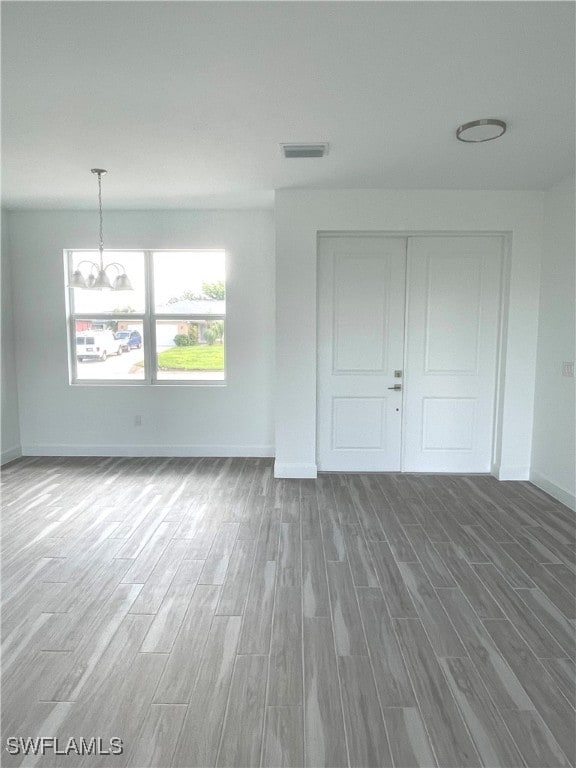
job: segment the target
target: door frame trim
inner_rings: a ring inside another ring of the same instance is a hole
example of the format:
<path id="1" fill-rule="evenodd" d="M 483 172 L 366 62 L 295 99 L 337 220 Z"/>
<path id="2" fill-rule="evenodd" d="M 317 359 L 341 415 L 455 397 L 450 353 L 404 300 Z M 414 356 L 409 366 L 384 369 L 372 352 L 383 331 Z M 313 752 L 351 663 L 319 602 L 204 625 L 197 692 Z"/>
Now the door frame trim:
<path id="1" fill-rule="evenodd" d="M 317 230 L 316 242 L 316 367 L 315 460 L 318 465 L 318 447 L 319 431 L 318 426 L 320 394 L 319 390 L 318 357 L 318 321 L 320 282 L 318 278 L 320 240 L 331 238 L 397 238 L 424 237 L 498 237 L 501 242 L 500 277 L 500 292 L 498 304 L 496 366 L 494 389 L 494 401 L 492 425 L 491 474 L 501 480 L 501 463 L 505 370 L 506 340 L 509 310 L 512 242 L 512 232 L 508 230 L 501 231 L 452 230 L 355 230 L 351 231 L 339 230 Z M 404 371 L 405 367 L 407 340 L 407 319 L 409 262 L 406 257 L 405 305 L 404 326 Z M 400 472 L 404 472 L 404 457 L 405 449 L 404 434 L 406 413 L 403 407 L 402 422 Z"/>

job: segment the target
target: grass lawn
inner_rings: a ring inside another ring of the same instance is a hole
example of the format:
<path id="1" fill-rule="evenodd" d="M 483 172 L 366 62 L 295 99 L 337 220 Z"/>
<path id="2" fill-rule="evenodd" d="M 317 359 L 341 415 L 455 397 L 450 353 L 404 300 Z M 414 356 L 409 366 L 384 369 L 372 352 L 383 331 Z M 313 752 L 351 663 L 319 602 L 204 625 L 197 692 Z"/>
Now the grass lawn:
<path id="1" fill-rule="evenodd" d="M 183 347 L 173 347 L 158 354 L 158 368 L 165 370 L 202 370 L 217 371 L 224 370 L 224 346 L 221 344 L 208 345 Z"/>

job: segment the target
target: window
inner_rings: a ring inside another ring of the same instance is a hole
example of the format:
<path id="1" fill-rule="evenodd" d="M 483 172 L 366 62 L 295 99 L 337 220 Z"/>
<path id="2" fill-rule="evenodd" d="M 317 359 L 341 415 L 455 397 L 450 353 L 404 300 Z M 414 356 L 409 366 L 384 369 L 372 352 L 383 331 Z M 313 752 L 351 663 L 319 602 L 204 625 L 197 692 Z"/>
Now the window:
<path id="1" fill-rule="evenodd" d="M 70 377 L 72 383 L 222 383 L 225 377 L 225 252 L 220 250 L 192 251 L 104 251 L 104 264 L 122 263 L 134 289 L 127 291 L 68 288 L 70 349 Z M 99 261 L 99 252 L 74 250 L 66 253 L 67 285 L 73 272 L 79 270 L 87 277 L 88 271 L 82 262 Z"/>

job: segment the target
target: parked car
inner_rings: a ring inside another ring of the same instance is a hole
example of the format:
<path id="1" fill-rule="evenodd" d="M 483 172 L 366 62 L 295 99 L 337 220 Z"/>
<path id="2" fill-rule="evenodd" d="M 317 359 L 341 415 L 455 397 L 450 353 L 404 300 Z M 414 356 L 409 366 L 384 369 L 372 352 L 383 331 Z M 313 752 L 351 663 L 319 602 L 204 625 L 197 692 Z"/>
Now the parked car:
<path id="1" fill-rule="evenodd" d="M 123 351 L 123 346 L 121 342 L 115 338 L 113 331 L 86 331 L 76 334 L 76 354 L 78 361 L 89 359 L 96 359 L 104 361 L 108 355 L 121 355 Z"/>
<path id="2" fill-rule="evenodd" d="M 132 349 L 140 349 L 142 345 L 142 337 L 139 331 L 133 330 L 122 330 L 124 331 L 119 331 L 114 334 L 116 340 L 119 340 L 122 344 L 123 351 L 128 351 Z"/>

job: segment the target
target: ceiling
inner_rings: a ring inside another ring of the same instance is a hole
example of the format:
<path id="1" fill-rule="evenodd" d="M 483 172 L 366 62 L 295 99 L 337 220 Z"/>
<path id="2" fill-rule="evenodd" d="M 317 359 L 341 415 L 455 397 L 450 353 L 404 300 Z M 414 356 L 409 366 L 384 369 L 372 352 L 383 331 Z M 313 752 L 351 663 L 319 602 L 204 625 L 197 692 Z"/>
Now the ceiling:
<path id="1" fill-rule="evenodd" d="M 2 85 L 3 205 L 9 208 L 95 208 L 98 188 L 89 168 L 97 166 L 110 170 L 102 182 L 105 208 L 259 207 L 272 205 L 275 188 L 544 189 L 572 173 L 574 167 L 575 61 L 574 2 L 137 2 L 2 2 Z M 498 141 L 468 146 L 456 140 L 455 131 L 460 123 L 483 117 L 506 119 L 509 131 Z M 331 150 L 325 159 L 283 160 L 279 143 L 329 141 Z"/>

